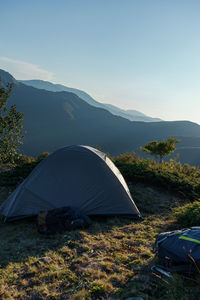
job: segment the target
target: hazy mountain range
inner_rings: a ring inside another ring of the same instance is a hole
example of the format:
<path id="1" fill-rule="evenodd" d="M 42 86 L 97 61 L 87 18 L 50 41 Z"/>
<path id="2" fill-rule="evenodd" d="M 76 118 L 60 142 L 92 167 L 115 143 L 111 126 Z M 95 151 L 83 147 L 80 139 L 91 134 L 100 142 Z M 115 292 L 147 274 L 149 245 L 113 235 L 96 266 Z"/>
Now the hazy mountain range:
<path id="1" fill-rule="evenodd" d="M 180 161 L 192 164 L 200 164 L 200 125 L 189 121 L 159 122 L 141 122 L 131 121 L 121 117 L 112 114 L 107 110 L 103 108 L 93 106 L 89 104 L 74 93 L 64 91 L 58 92 L 54 92 L 43 89 L 34 88 L 16 80 L 7 72 L 0 70 L 3 86 L 8 82 L 13 82 L 13 90 L 9 100 L 10 105 L 16 103 L 18 111 L 24 112 L 24 117 L 23 122 L 26 133 L 22 150 L 25 154 L 35 156 L 40 154 L 45 151 L 51 152 L 60 147 L 73 144 L 82 144 L 94 146 L 99 146 L 104 150 L 109 152 L 113 155 L 133 151 L 138 151 L 139 147 L 150 141 L 157 139 L 163 139 L 171 136 L 175 136 L 181 139 L 181 143 L 177 145 L 177 152 L 180 153 Z"/>
<path id="2" fill-rule="evenodd" d="M 64 91 L 74 93 L 89 104 L 96 107 L 103 108 L 107 110 L 113 114 L 116 115 L 120 116 L 132 121 L 156 122 L 161 121 L 163 121 L 161 119 L 157 118 L 153 118 L 146 115 L 136 110 L 124 110 L 110 104 L 106 104 L 98 102 L 85 92 L 81 90 L 73 88 L 70 88 L 63 85 L 58 84 L 54 84 L 50 82 L 46 81 L 38 80 L 20 80 L 20 82 L 30 86 L 32 86 L 36 88 L 48 90 L 48 91 L 59 92 Z"/>

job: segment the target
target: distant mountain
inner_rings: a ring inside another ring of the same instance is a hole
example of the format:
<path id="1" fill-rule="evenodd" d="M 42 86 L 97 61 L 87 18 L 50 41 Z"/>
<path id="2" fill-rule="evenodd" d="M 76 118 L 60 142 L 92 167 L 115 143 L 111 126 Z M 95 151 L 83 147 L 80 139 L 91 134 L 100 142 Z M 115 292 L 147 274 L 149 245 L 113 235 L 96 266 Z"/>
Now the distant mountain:
<path id="1" fill-rule="evenodd" d="M 181 163 L 185 163 L 186 162 L 191 165 L 195 165 L 199 167 L 200 167 L 200 137 L 191 137 L 179 136 L 178 139 L 180 139 L 180 143 L 177 144 L 177 150 L 175 151 L 173 156 L 177 155 L 178 153 L 179 157 L 178 159 Z"/>
<path id="2" fill-rule="evenodd" d="M 4 83 L 8 79 L 14 84 L 12 93 L 9 99 L 10 105 L 16 104 L 18 111 L 24 112 L 24 118 L 23 122 L 26 133 L 22 150 L 25 154 L 35 156 L 40 154 L 45 151 L 51 152 L 60 147 L 73 144 L 82 144 L 94 146 L 99 146 L 112 155 L 116 155 L 126 152 L 137 151 L 139 147 L 150 141 L 155 140 L 164 139 L 171 136 L 182 137 L 181 148 L 187 147 L 200 146 L 200 125 L 187 121 L 163 122 L 153 122 L 149 123 L 141 122 L 132 122 L 126 119 L 112 114 L 104 109 L 92 106 L 73 93 L 67 92 L 52 92 L 42 89 L 37 89 L 16 81 L 13 77 L 4 71 L 0 70 L 0 75 Z M 187 162 L 187 158 L 190 157 L 190 150 L 183 152 L 184 157 L 179 157 L 183 162 Z"/>
<path id="3" fill-rule="evenodd" d="M 85 92 L 81 90 L 73 88 L 70 88 L 66 86 L 58 84 L 54 84 L 50 82 L 46 81 L 38 80 L 20 80 L 20 82 L 33 87 L 37 88 L 55 92 L 65 91 L 74 93 L 89 104 L 96 107 L 103 108 L 107 110 L 113 114 L 116 115 L 123 117 L 131 121 L 155 122 L 162 121 L 161 119 L 157 118 L 152 118 L 138 111 L 134 110 L 124 110 L 110 104 L 106 104 L 98 102 Z"/>

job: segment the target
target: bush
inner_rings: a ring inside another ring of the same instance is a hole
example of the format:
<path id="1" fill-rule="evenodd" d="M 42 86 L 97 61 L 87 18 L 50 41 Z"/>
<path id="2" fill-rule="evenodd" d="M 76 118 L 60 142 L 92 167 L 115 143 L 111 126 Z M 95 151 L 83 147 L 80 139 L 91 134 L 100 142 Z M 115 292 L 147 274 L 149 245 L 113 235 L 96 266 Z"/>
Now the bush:
<path id="1" fill-rule="evenodd" d="M 48 152 L 43 152 L 42 154 L 38 156 L 37 160 L 40 161 L 44 159 L 50 155 L 50 153 Z"/>
<path id="2" fill-rule="evenodd" d="M 130 163 L 134 161 L 138 158 L 136 153 L 134 152 L 130 153 L 128 153 L 120 154 L 120 155 L 113 158 L 113 160 L 118 162 L 119 163 Z"/>
<path id="3" fill-rule="evenodd" d="M 194 201 L 198 198 L 200 198 L 200 171 L 198 168 L 187 165 L 183 165 L 180 163 L 173 160 L 169 162 L 164 162 L 158 165 L 153 161 L 149 159 L 141 159 L 139 158 L 134 161 L 128 163 L 120 161 L 116 158 L 114 162 L 119 169 L 122 174 L 127 181 L 147 183 L 152 185 L 161 187 L 165 189 L 170 190 L 178 194 L 183 196 L 187 199 Z"/>
<path id="4" fill-rule="evenodd" d="M 21 155 L 20 158 L 16 167 L 12 169 L 7 171 L 1 172 L 0 177 L 0 186 L 16 186 L 28 176 L 31 172 L 37 165 L 39 163 L 50 154 L 48 152 L 44 152 L 36 159 L 35 159 L 32 157 L 28 157 L 24 155 Z"/>
<path id="5" fill-rule="evenodd" d="M 15 164 L 19 166 L 19 165 L 23 165 L 27 163 L 29 163 L 27 164 L 31 163 L 35 161 L 35 158 L 30 156 L 23 155 L 19 155 L 17 159 L 15 160 Z"/>
<path id="6" fill-rule="evenodd" d="M 181 207 L 175 208 L 173 214 L 173 215 L 180 224 L 184 227 L 199 226 L 200 222 L 200 201 L 196 201 L 191 204 L 187 204 Z"/>

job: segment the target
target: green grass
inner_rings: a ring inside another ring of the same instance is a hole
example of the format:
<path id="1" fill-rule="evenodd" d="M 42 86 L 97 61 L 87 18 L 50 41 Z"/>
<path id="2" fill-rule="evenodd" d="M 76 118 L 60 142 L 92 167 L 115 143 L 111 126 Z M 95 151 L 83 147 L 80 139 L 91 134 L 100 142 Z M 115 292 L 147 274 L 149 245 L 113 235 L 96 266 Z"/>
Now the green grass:
<path id="1" fill-rule="evenodd" d="M 199 285 L 192 284 L 194 297 L 191 297 L 191 282 L 179 277 L 175 280 L 179 283 L 170 283 L 153 275 L 150 268 L 154 261 L 154 256 L 152 248 L 156 235 L 163 231 L 172 230 L 179 227 L 171 216 L 171 209 L 184 200 L 175 197 L 170 193 L 140 184 L 132 184 L 130 187 L 133 194 L 135 190 L 135 200 L 144 217 L 143 222 L 137 222 L 121 218 L 106 218 L 94 221 L 92 226 L 86 230 L 78 230 L 50 236 L 44 236 L 37 233 L 33 220 L 5 224 L 0 226 L 0 258 L 0 299 L 106 299 L 110 296 L 117 299 L 138 295 L 147 299 L 182 299 L 177 296 L 182 282 L 184 294 L 194 300 L 200 290 Z M 143 208 L 145 203 L 145 211 Z"/>
<path id="2" fill-rule="evenodd" d="M 151 162 L 138 160 L 137 161 L 119 162 L 122 171 L 129 182 L 129 186 L 134 199 L 143 216 L 143 221 L 135 221 L 118 217 L 94 219 L 91 227 L 86 230 L 77 230 L 60 234 L 45 236 L 37 233 L 34 220 L 27 220 L 10 223 L 0 224 L 0 299 L 81 299 L 125 299 L 129 297 L 140 296 L 147 300 L 152 299 L 192 300 L 199 299 L 200 289 L 200 280 L 199 276 L 190 280 L 181 275 L 176 275 L 173 281 L 157 276 L 151 272 L 151 267 L 155 261 L 154 254 L 152 248 L 156 236 L 161 232 L 178 229 L 182 227 L 173 214 L 174 209 L 183 208 L 194 195 L 186 191 L 186 181 L 198 195 L 199 173 L 198 169 L 179 166 L 174 163 L 170 165 L 164 163 L 161 167 Z M 34 161 L 11 170 L 0 174 L 0 203 L 4 200 L 14 188 L 21 177 L 27 176 Z M 145 175 L 149 172 L 154 175 L 154 180 L 144 180 Z M 168 185 L 163 180 L 169 176 Z M 174 189 L 175 182 L 180 186 Z M 10 182 L 5 182 L 5 175 Z"/>
<path id="3" fill-rule="evenodd" d="M 187 204 L 183 206 L 178 207 L 174 209 L 174 216 L 180 224 L 184 227 L 199 226 L 200 224 L 200 202 L 198 201 L 196 201 L 191 204 Z"/>
<path id="4" fill-rule="evenodd" d="M 194 201 L 200 198 L 200 171 L 197 167 L 192 167 L 186 164 L 182 165 L 178 162 L 172 160 L 169 162 L 163 162 L 162 164 L 158 164 L 153 161 L 148 159 L 144 159 L 136 158 L 131 161 L 125 162 L 123 160 L 116 158 L 114 161 L 117 166 L 120 170 L 122 174 L 127 181 L 136 182 L 140 182 L 150 184 L 153 186 L 158 186 L 177 194 L 182 196 L 189 201 Z"/>

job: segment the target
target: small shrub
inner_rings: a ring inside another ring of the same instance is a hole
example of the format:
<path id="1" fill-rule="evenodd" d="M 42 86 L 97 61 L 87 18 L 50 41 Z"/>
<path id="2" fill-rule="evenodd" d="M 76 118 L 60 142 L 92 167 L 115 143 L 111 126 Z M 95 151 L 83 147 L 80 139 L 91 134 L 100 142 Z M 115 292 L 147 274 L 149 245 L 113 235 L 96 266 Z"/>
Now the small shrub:
<path id="1" fill-rule="evenodd" d="M 38 156 L 37 160 L 40 161 L 44 159 L 50 155 L 50 153 L 48 152 L 43 152 L 42 154 Z"/>
<path id="2" fill-rule="evenodd" d="M 115 163 L 124 177 L 126 181 L 140 182 L 149 184 L 161 187 L 165 189 L 170 190 L 178 194 L 183 196 L 187 199 L 194 201 L 200 197 L 200 171 L 198 168 L 187 165 L 183 165 L 179 162 L 173 161 L 168 162 L 164 162 L 161 164 L 157 164 L 153 161 L 149 159 L 141 159 L 139 158 L 132 162 L 126 163 L 116 160 L 114 160 Z"/>
<path id="3" fill-rule="evenodd" d="M 187 204 L 181 207 L 175 208 L 173 214 L 176 219 L 182 226 L 187 227 L 195 226 L 199 226 L 200 222 L 200 202 L 198 201 L 196 201 L 191 204 Z"/>
<path id="4" fill-rule="evenodd" d="M 45 152 L 44 152 L 36 159 L 35 159 L 32 157 L 28 157 L 24 155 L 21 155 L 21 157 L 19 161 L 18 160 L 18 165 L 12 169 L 7 171 L 1 172 L 0 177 L 0 186 L 16 186 L 31 173 L 31 172 L 38 164 L 39 163 L 51 153 Z"/>
<path id="5" fill-rule="evenodd" d="M 120 163 L 130 163 L 136 160 L 137 158 L 137 154 L 134 152 L 130 153 L 128 153 L 120 154 L 120 155 L 113 158 L 114 161 Z"/>
<path id="6" fill-rule="evenodd" d="M 19 155 L 15 162 L 15 164 L 19 166 L 27 163 L 31 163 L 35 161 L 35 158 L 30 156 L 23 155 Z"/>

